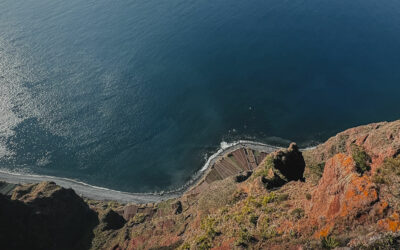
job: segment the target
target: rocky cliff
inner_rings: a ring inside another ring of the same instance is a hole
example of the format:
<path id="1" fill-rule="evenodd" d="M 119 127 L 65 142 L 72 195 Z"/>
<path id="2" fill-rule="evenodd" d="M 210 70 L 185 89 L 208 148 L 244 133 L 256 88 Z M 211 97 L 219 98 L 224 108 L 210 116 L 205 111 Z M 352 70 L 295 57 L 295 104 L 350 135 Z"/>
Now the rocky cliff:
<path id="1" fill-rule="evenodd" d="M 86 249 L 90 248 L 93 235 L 93 229 L 98 223 L 97 215 L 81 198 L 77 196 L 73 190 L 61 188 L 54 183 L 48 182 L 43 183 L 20 186 L 15 189 L 11 197 L 0 195 L 0 240 L 2 249 Z"/>
<path id="2" fill-rule="evenodd" d="M 330 249 L 344 247 L 348 249 L 400 249 L 400 121 L 371 124 L 346 130 L 313 149 L 300 152 L 295 143 L 289 147 L 264 156 L 244 149 L 222 159 L 199 184 L 200 188 L 193 188 L 179 198 L 155 204 L 120 204 L 113 202 L 83 200 L 71 190 L 63 189 L 52 183 L 46 183 L 18 186 L 10 196 L 0 195 L 0 239 L 5 249 L 25 248 L 44 249 L 245 249 Z"/>

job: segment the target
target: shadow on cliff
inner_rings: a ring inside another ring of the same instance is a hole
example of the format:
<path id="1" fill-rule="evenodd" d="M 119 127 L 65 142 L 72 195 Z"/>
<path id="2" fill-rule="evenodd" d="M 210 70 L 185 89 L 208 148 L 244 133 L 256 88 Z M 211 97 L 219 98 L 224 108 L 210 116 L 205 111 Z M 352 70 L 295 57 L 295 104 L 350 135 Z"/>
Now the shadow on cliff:
<path id="1" fill-rule="evenodd" d="M 50 182 L 31 185 L 16 189 L 11 197 L 0 195 L 0 243 L 2 249 L 89 249 L 94 236 L 93 230 L 99 222 L 97 215 L 72 189 L 64 189 Z"/>

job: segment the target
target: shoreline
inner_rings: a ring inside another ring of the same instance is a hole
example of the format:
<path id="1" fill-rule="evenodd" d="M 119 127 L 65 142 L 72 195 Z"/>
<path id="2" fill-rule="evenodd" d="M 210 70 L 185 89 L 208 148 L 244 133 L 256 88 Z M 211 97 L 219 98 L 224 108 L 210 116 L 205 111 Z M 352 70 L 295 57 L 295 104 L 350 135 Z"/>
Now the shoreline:
<path id="1" fill-rule="evenodd" d="M 245 147 L 262 152 L 271 153 L 281 148 L 283 148 L 267 144 L 257 142 L 242 140 L 231 143 L 222 142 L 218 151 L 209 157 L 201 169 L 193 175 L 191 179 L 181 187 L 175 190 L 156 193 L 137 193 L 125 192 L 92 185 L 76 180 L 66 178 L 50 176 L 30 174 L 23 174 L 5 170 L 0 170 L 0 181 L 16 184 L 35 183 L 46 181 L 52 181 L 65 188 L 71 188 L 79 195 L 85 198 L 96 200 L 115 201 L 123 203 L 136 203 L 140 204 L 147 203 L 154 203 L 178 197 L 187 191 L 195 187 L 208 172 L 216 161 L 221 157 L 240 148 Z"/>

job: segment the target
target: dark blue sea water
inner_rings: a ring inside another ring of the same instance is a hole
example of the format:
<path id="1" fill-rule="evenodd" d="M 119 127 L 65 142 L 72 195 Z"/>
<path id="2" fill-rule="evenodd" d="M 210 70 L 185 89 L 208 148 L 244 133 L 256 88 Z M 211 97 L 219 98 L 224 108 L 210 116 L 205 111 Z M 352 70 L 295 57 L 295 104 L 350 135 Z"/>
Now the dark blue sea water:
<path id="1" fill-rule="evenodd" d="M 18 171 L 74 178 L 91 184 L 120 190 L 141 192 L 176 188 L 188 181 L 203 165 L 207 156 L 218 149 L 221 142 L 247 139 L 283 145 L 290 141 L 295 141 L 304 146 L 323 141 L 337 132 L 349 127 L 370 122 L 400 118 L 400 2 L 396 0 L 333 0 L 202 0 L 0 0 L 0 167 Z"/>

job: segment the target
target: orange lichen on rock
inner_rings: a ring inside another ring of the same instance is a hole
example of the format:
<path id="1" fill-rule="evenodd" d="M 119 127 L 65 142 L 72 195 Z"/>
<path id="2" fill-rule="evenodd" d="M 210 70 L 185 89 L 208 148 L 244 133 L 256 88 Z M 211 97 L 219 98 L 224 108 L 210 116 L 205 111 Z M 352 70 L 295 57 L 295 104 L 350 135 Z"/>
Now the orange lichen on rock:
<path id="1" fill-rule="evenodd" d="M 327 237 L 330 233 L 333 228 L 333 224 L 331 223 L 325 226 L 320 230 L 316 232 L 314 236 L 317 238 L 320 238 Z"/>
<path id="2" fill-rule="evenodd" d="M 395 212 L 389 217 L 378 221 L 378 226 L 382 229 L 386 231 L 389 231 L 396 232 L 400 231 L 400 218 L 398 213 L 396 212 Z"/>
<path id="3" fill-rule="evenodd" d="M 385 201 L 380 201 L 380 202 L 376 204 L 375 211 L 375 213 L 379 215 L 383 215 L 388 208 L 389 208 L 389 204 Z"/>
<path id="4" fill-rule="evenodd" d="M 383 122 L 370 124 L 349 129 L 336 135 L 324 143 L 316 147 L 316 149 L 311 152 L 312 158 L 317 162 L 321 162 L 325 161 L 338 153 L 350 153 L 352 145 L 355 144 L 363 148 L 372 160 L 371 168 L 373 173 L 375 172 L 376 168 L 381 165 L 386 158 L 395 156 L 400 153 L 400 120 L 392 122 Z"/>
<path id="5" fill-rule="evenodd" d="M 368 212 L 373 204 L 378 201 L 378 193 L 377 188 L 368 176 L 360 176 L 355 170 L 355 163 L 351 156 L 339 153 L 327 161 L 323 175 L 319 183 L 312 195 L 312 200 L 309 212 L 309 216 L 319 224 L 328 223 L 330 229 L 333 223 L 341 219 L 346 219 L 350 222 L 356 220 L 356 216 Z M 319 232 L 322 234 L 328 232 L 326 227 Z"/>
<path id="6" fill-rule="evenodd" d="M 365 176 L 359 177 L 353 175 L 347 190 L 345 191 L 343 205 L 341 211 L 341 216 L 346 216 L 350 213 L 354 213 L 359 211 L 359 208 L 367 207 L 372 204 L 378 200 L 378 194 L 377 189 L 374 183 L 372 183 L 369 177 Z"/>

